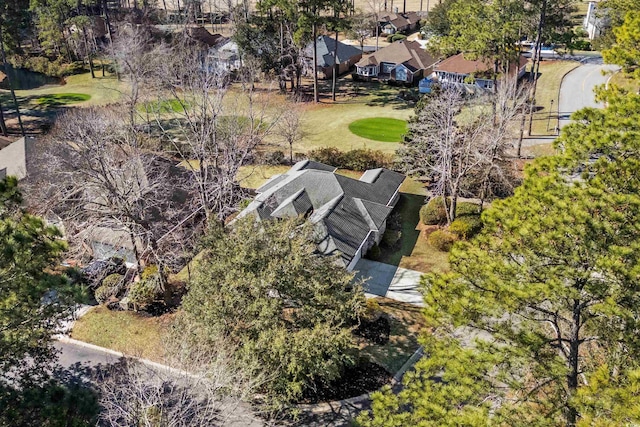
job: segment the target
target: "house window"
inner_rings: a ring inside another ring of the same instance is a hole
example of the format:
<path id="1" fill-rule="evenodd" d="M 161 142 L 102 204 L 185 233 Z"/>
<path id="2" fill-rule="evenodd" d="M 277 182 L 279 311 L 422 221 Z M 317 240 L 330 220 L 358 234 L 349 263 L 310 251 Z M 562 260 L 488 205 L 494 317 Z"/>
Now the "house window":
<path id="1" fill-rule="evenodd" d="M 396 80 L 405 82 L 408 81 L 407 76 L 407 70 L 403 67 L 397 67 L 396 70 Z"/>
<path id="2" fill-rule="evenodd" d="M 395 67 L 396 66 L 395 64 L 383 63 L 382 62 L 382 67 L 381 67 L 383 75 L 384 74 L 390 74 Z"/>

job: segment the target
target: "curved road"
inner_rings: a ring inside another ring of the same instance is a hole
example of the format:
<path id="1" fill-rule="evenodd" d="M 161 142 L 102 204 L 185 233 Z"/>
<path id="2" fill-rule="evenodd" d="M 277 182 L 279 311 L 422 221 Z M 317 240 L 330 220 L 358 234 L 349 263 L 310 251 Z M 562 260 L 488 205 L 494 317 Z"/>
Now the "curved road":
<path id="1" fill-rule="evenodd" d="M 601 58 L 595 58 L 585 63 L 568 73 L 563 79 L 560 91 L 559 110 L 560 128 L 570 123 L 570 117 L 572 113 L 586 107 L 602 108 L 603 104 L 596 102 L 594 90 L 596 86 L 606 84 L 611 76 L 610 72 L 620 69 L 617 65 L 603 64 Z"/>

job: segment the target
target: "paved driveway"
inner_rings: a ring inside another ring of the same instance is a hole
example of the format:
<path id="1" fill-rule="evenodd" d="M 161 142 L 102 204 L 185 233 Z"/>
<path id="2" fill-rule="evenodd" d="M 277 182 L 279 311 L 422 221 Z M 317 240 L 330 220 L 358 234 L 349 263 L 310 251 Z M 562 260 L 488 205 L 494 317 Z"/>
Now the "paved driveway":
<path id="1" fill-rule="evenodd" d="M 423 301 L 422 294 L 418 291 L 419 287 L 420 279 L 423 273 L 417 271 L 401 268 L 391 265 L 365 259 L 361 259 L 356 265 L 354 269 L 357 279 L 366 279 L 364 286 L 365 293 L 372 295 L 381 296 L 419 306 L 423 306 Z"/>

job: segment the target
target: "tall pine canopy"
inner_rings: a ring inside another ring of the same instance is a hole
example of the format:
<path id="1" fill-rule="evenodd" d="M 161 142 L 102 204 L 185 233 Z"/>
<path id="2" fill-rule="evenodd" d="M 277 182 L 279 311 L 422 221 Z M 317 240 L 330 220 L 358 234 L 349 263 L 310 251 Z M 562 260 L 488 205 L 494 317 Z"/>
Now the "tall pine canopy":
<path id="1" fill-rule="evenodd" d="M 612 90 L 600 95 L 610 105 L 604 110 L 587 109 L 579 112 L 557 141 L 560 155 L 539 159 L 527 168 L 525 181 L 512 198 L 496 202 L 483 214 L 484 230 L 474 241 L 459 244 L 451 251 L 451 272 L 424 276 L 427 327 L 422 338 L 426 355 L 404 379 L 405 387 L 398 395 L 389 390 L 375 394 L 372 410 L 359 417 L 362 426 L 483 426 L 487 425 L 532 426 L 616 425 L 640 422 L 638 404 L 624 404 L 637 398 L 640 314 L 640 104 L 640 97 Z"/>
<path id="2" fill-rule="evenodd" d="M 52 360 L 51 336 L 54 332 L 59 320 L 68 313 L 70 290 L 67 280 L 62 276 L 51 272 L 57 265 L 65 245 L 58 230 L 45 224 L 43 220 L 23 212 L 20 205 L 21 197 L 15 178 L 9 177 L 0 183 L 0 386 L 6 381 L 15 382 L 16 378 L 30 379 L 34 376 L 45 374 L 41 369 L 43 365 L 47 364 Z M 25 364 L 26 357 L 33 363 Z"/>

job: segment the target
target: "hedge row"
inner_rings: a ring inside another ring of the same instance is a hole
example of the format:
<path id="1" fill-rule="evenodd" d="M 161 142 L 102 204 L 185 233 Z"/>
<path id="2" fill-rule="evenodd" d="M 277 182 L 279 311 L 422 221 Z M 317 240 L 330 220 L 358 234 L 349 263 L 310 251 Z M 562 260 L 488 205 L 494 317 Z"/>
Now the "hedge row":
<path id="1" fill-rule="evenodd" d="M 392 155 L 383 152 L 379 150 L 363 149 L 356 149 L 344 152 L 334 147 L 325 147 L 308 152 L 309 159 L 322 163 L 341 168 L 350 169 L 356 171 L 365 171 L 369 169 L 382 168 L 388 168 L 392 166 L 394 160 Z"/>

